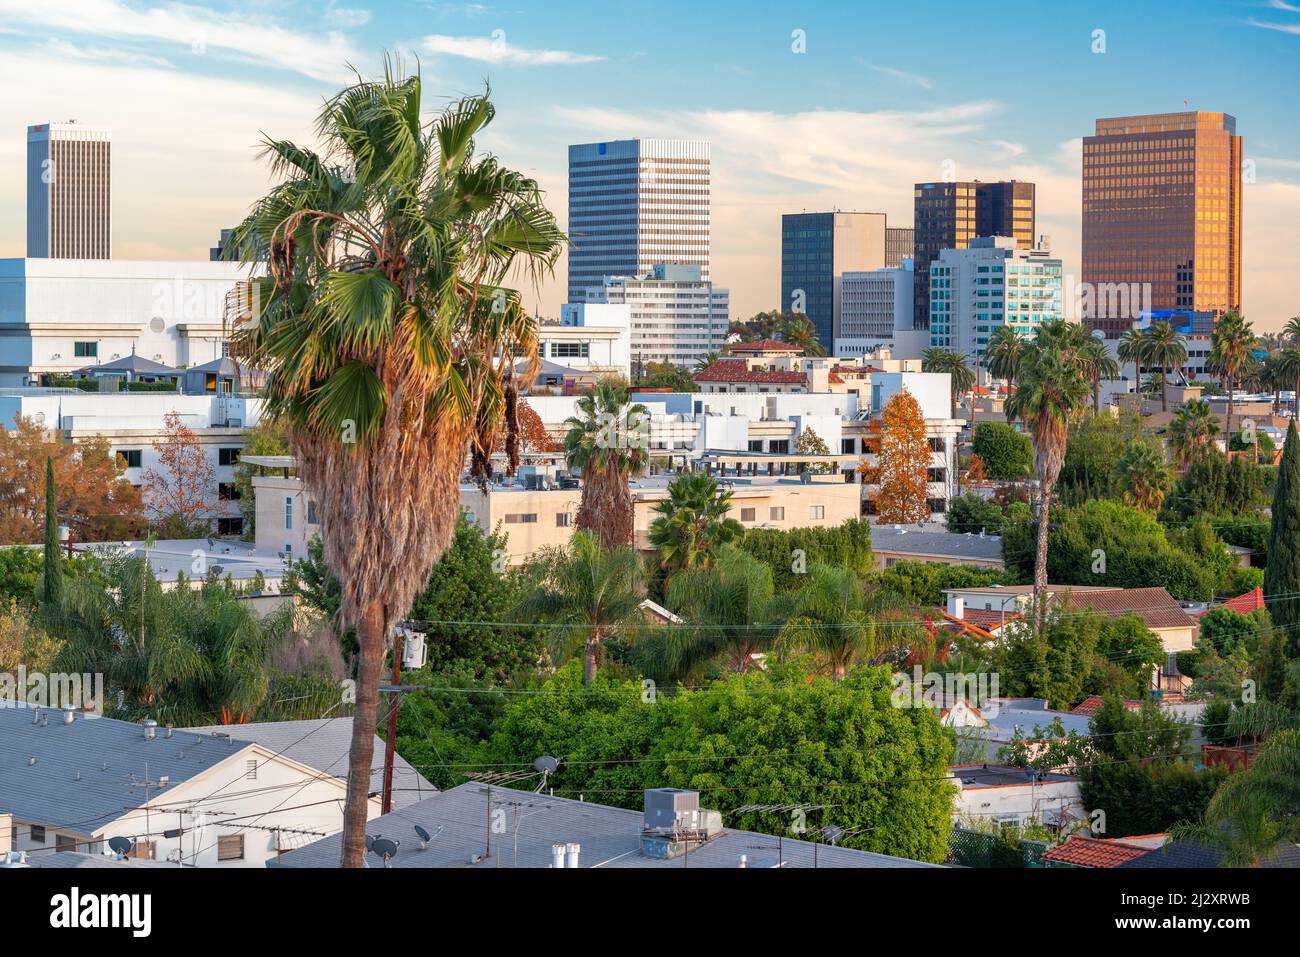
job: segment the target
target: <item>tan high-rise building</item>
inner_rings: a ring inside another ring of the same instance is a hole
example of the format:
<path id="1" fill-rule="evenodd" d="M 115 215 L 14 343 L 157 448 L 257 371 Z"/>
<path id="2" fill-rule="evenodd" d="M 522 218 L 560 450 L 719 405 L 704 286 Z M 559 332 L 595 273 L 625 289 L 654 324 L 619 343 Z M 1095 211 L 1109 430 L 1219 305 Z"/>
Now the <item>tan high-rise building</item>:
<path id="1" fill-rule="evenodd" d="M 1094 135 L 1083 140 L 1082 191 L 1082 282 L 1094 293 L 1090 315 L 1085 299 L 1083 320 L 1112 339 L 1132 327 L 1146 309 L 1157 314 L 1221 313 L 1241 305 L 1242 138 L 1236 134 L 1234 116 L 1219 112 L 1190 112 L 1098 119 Z"/>
<path id="2" fill-rule="evenodd" d="M 30 126 L 27 131 L 27 257 L 33 258 L 84 259 L 112 259 L 111 234 L 111 131 L 86 127 L 71 121 Z"/>

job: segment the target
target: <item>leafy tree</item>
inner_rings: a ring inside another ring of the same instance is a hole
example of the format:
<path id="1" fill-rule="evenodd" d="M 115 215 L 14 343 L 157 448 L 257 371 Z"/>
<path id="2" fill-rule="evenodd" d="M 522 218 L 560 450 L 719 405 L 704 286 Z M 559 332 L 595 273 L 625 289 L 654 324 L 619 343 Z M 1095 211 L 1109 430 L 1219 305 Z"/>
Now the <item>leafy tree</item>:
<path id="1" fill-rule="evenodd" d="M 1080 774 L 1082 798 L 1085 807 L 1105 809 L 1106 837 L 1118 838 L 1166 832 L 1181 822 L 1199 819 L 1216 791 L 1229 775 L 1223 767 L 1199 769 L 1189 761 L 1168 761 L 1148 764 L 1101 761 L 1082 767 Z"/>
<path id="2" fill-rule="evenodd" d="M 1141 439 L 1144 433 L 1139 416 L 1122 413 L 1119 417 L 1087 413 L 1070 426 L 1058 487 L 1058 496 L 1062 505 L 1076 505 L 1092 498 L 1118 498 L 1122 490 L 1115 488 L 1114 466 L 1129 445 Z"/>
<path id="3" fill-rule="evenodd" d="M 21 666 L 31 672 L 51 672 L 62 643 L 38 623 L 31 609 L 11 596 L 6 598 L 0 598 L 0 673 L 14 675 Z"/>
<path id="4" fill-rule="evenodd" d="M 728 827 L 798 837 L 790 815 L 737 810 L 750 804 L 814 802 L 831 806 L 819 820 L 809 813 L 808 828 L 831 822 L 853 834 L 842 845 L 931 862 L 943 861 L 951 828 L 952 786 L 945 777 L 953 746 L 934 709 L 893 707 L 889 669 L 862 667 L 837 684 L 824 678 L 812 680 L 798 667 L 777 665 L 766 671 L 729 675 L 705 689 L 656 696 L 652 705 L 644 703 L 640 681 L 617 681 L 605 673 L 590 692 L 583 690 L 575 664 L 561 669 L 537 694 L 519 695 L 508 704 L 491 742 L 491 762 L 531 763 L 538 754 L 551 753 L 565 759 L 550 781 L 558 795 L 586 797 L 623 807 L 640 808 L 643 789 L 664 786 L 700 790 L 703 804 L 721 811 Z"/>
<path id="5" fill-rule="evenodd" d="M 973 493 L 969 493 L 949 499 L 946 514 L 946 523 L 949 530 L 956 533 L 978 533 L 982 531 L 992 535 L 999 534 L 1007 521 L 1006 515 L 996 502 Z"/>
<path id="6" fill-rule="evenodd" d="M 676 477 L 668 486 L 668 498 L 657 503 L 654 508 L 657 516 L 650 524 L 648 535 L 649 543 L 659 552 L 661 568 L 670 573 L 683 570 L 691 571 L 708 566 L 720 546 L 743 536 L 745 529 L 737 520 L 728 517 L 732 495 L 731 491 L 720 491 L 717 480 L 702 472 L 689 472 Z"/>
<path id="7" fill-rule="evenodd" d="M 42 598 L 46 606 L 57 606 L 62 596 L 62 566 L 58 536 L 57 497 L 54 473 L 53 458 L 46 458 L 45 490 L 45 526 L 43 588 Z"/>
<path id="8" fill-rule="evenodd" d="M 266 401 L 269 417 L 285 421 L 304 482 L 322 504 L 324 555 L 341 582 L 340 625 L 358 629 L 360 655 L 342 846 L 343 865 L 362 866 L 379 684 L 386 641 L 454 535 L 460 477 L 468 446 L 476 475 L 484 476 L 497 431 L 517 425 L 506 411 L 513 403 L 516 363 L 537 367 L 536 324 L 506 280 L 516 274 L 536 279 L 554 266 L 565 240 L 535 181 L 475 152 L 475 139 L 496 115 L 488 96 L 465 98 L 427 120 L 421 109 L 421 78 L 388 61 L 382 80 L 361 79 L 325 103 L 316 126 L 322 155 L 284 140 L 267 140 L 265 150 L 279 179 L 234 233 L 240 259 L 268 262 L 268 276 L 252 281 L 258 312 L 241 320 L 235 346 L 253 365 L 269 370 Z"/>
<path id="9" fill-rule="evenodd" d="M 172 522 L 191 533 L 179 537 L 201 537 L 210 533 L 212 524 L 209 515 L 213 506 L 211 495 L 215 488 L 215 469 L 196 433 L 185 425 L 178 412 L 168 412 L 164 418 L 164 436 L 152 444 L 160 467 L 147 469 L 142 476 L 147 507 L 158 523 Z"/>
<path id="10" fill-rule="evenodd" d="M 576 404 L 577 414 L 566 420 L 565 450 L 570 468 L 581 472 L 583 477 L 582 495 L 575 524 L 577 528 L 593 531 L 606 551 L 632 544 L 634 511 L 629 479 L 643 471 L 648 463 L 649 421 L 645 405 L 628 403 L 628 391 L 601 382 L 595 391 L 581 397 Z"/>
<path id="11" fill-rule="evenodd" d="M 537 583 L 531 592 L 522 597 L 517 612 L 526 620 L 561 626 L 555 629 L 556 658 L 568 657 L 561 653 L 576 644 L 583 649 L 585 685 L 594 681 L 606 639 L 635 630 L 642 617 L 640 607 L 643 597 L 641 561 L 629 545 L 608 551 L 590 531 L 581 528 L 573 536 L 567 549 L 546 557 Z"/>
<path id="12" fill-rule="evenodd" d="M 675 392 L 684 392 L 693 393 L 699 391 L 699 386 L 690 372 L 670 362 L 646 362 L 636 382 L 638 387 L 652 389 L 669 389 Z"/>
<path id="13" fill-rule="evenodd" d="M 826 350 L 824 345 L 817 337 L 814 325 L 805 315 L 797 314 L 787 318 L 782 327 L 780 334 L 780 339 L 790 345 L 802 349 L 805 355 L 814 357 L 826 355 Z"/>
<path id="14" fill-rule="evenodd" d="M 908 604 L 933 607 L 945 605 L 944 590 L 987 586 L 994 584 L 1020 584 L 1013 576 L 1002 570 L 909 561 L 899 561 L 881 573 L 879 579 L 882 588 L 892 591 Z"/>
<path id="15" fill-rule="evenodd" d="M 1209 641 L 1220 655 L 1229 655 L 1240 645 L 1253 644 L 1253 636 L 1259 631 L 1262 617 L 1268 614 L 1266 610 L 1244 615 L 1229 608 L 1215 608 L 1200 618 L 1200 641 Z"/>
<path id="16" fill-rule="evenodd" d="M 1117 462 L 1115 468 L 1115 482 L 1124 489 L 1123 496 L 1125 503 L 1144 511 L 1153 512 L 1159 509 L 1172 483 L 1172 474 L 1160 451 L 1149 443 L 1136 443 L 1129 446 Z"/>
<path id="17" fill-rule="evenodd" d="M 798 588 L 802 582 L 802 574 L 812 563 L 821 563 L 851 570 L 863 576 L 874 568 L 875 558 L 871 548 L 870 523 L 854 518 L 834 528 L 812 527 L 788 529 L 751 528 L 735 545 L 765 564 L 771 572 L 774 586 L 778 592 Z"/>
<path id="18" fill-rule="evenodd" d="M 1175 461 L 1180 468 L 1185 468 L 1202 455 L 1214 450 L 1214 443 L 1220 431 L 1217 419 L 1213 416 L 1209 403 L 1200 399 L 1193 399 L 1186 402 L 1177 409 L 1168 430 L 1168 442 Z"/>
<path id="19" fill-rule="evenodd" d="M 996 480 L 1016 480 L 1026 478 L 1033 470 L 1033 447 L 1029 438 L 1009 425 L 997 422 L 985 422 L 976 426 L 971 450 L 983 460 L 985 473 L 988 478 Z"/>
<path id="20" fill-rule="evenodd" d="M 930 452 L 924 419 L 919 404 L 905 387 L 895 394 L 885 405 L 878 420 L 871 422 L 872 433 L 867 440 L 875 453 L 874 462 L 865 462 L 858 468 L 867 483 L 880 486 L 875 501 L 878 522 L 905 524 L 927 520 L 931 513 L 928 497 L 928 475 Z"/>
<path id="21" fill-rule="evenodd" d="M 1236 457 L 1230 461 L 1216 449 L 1207 449 L 1193 459 L 1171 490 L 1164 509 L 1164 517 L 1169 521 L 1178 521 L 1200 516 L 1255 517 L 1264 497 L 1267 480 L 1267 469 L 1254 464 L 1248 458 Z"/>
<path id="22" fill-rule="evenodd" d="M 1263 591 L 1272 599 L 1270 609 L 1275 627 L 1289 635 L 1292 657 L 1300 656 L 1300 439 L 1293 420 L 1289 425 L 1273 500 L 1271 525 Z"/>
<path id="23" fill-rule="evenodd" d="M 804 426 L 800 430 L 796 450 L 799 454 L 823 456 L 829 455 L 830 451 L 825 442 L 811 427 Z M 816 463 L 807 466 L 807 470 L 814 474 L 833 474 L 836 470 L 834 465 L 830 463 Z"/>

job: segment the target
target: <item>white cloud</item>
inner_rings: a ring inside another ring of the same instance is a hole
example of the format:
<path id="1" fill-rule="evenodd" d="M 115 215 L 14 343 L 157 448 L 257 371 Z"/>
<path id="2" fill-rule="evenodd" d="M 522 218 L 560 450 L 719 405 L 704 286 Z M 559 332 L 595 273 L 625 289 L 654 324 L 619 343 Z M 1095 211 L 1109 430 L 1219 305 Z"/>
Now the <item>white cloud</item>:
<path id="1" fill-rule="evenodd" d="M 416 41 L 415 45 L 428 52 L 494 63 L 525 65 L 569 65 L 590 63 L 606 60 L 606 56 L 558 50 L 534 49 L 515 46 L 509 43 L 503 30 L 497 30 L 490 37 L 430 35 Z"/>
<path id="2" fill-rule="evenodd" d="M 183 48 L 196 57 L 207 54 L 280 68 L 321 80 L 331 81 L 346 77 L 346 62 L 357 62 L 357 52 L 340 32 L 312 35 L 288 29 L 268 18 L 216 12 L 178 2 L 141 8 L 115 0 L 0 0 L 0 18 L 10 26 L 92 36 L 101 41 L 107 39 L 143 41 Z"/>
<path id="3" fill-rule="evenodd" d="M 52 38 L 47 42 L 46 47 L 50 54 L 62 60 L 70 59 L 132 64 L 171 68 L 172 62 L 164 58 L 129 50 L 97 47 L 81 47 L 63 40 Z"/>
<path id="4" fill-rule="evenodd" d="M 1246 22 L 1249 26 L 1264 29 L 1296 35 L 1300 35 L 1300 24 L 1283 24 L 1261 21 L 1251 16 Z"/>
<path id="5" fill-rule="evenodd" d="M 866 64 L 871 70 L 878 73 L 927 90 L 932 89 L 932 83 L 930 79 L 922 75 L 910 73 L 894 67 L 876 64 Z"/>
<path id="6" fill-rule="evenodd" d="M 371 14 L 368 10 L 357 8 L 350 8 L 338 6 L 331 4 L 326 13 L 326 19 L 334 25 L 345 28 L 355 28 L 363 26 L 370 22 Z"/>

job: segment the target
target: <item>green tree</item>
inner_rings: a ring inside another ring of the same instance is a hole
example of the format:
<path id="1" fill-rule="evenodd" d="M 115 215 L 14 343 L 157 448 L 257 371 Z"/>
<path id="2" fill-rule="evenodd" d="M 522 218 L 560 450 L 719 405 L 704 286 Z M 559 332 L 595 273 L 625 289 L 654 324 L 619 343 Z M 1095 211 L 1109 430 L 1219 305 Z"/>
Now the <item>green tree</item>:
<path id="1" fill-rule="evenodd" d="M 972 452 L 980 457 L 985 463 L 985 473 L 988 478 L 996 480 L 1016 480 L 1028 477 L 1033 468 L 1033 447 L 1029 437 L 1006 424 L 997 422 L 984 422 L 976 426 L 972 443 Z"/>
<path id="2" fill-rule="evenodd" d="M 1145 332 L 1143 346 L 1144 357 L 1148 364 L 1160 370 L 1162 410 L 1168 412 L 1168 398 L 1167 381 L 1170 369 L 1181 370 L 1187 360 L 1186 340 L 1181 334 L 1173 330 L 1169 322 L 1161 320 L 1154 322 Z"/>
<path id="3" fill-rule="evenodd" d="M 245 433 L 243 447 L 240 451 L 241 458 L 246 455 L 269 456 L 290 454 L 291 450 L 284 423 L 267 418 Z M 255 474 L 263 474 L 265 469 L 240 462 L 234 469 L 233 476 L 239 510 L 243 518 L 242 539 L 249 541 L 254 540 L 256 519 L 256 499 L 252 486 L 252 479 Z"/>
<path id="4" fill-rule="evenodd" d="M 800 587 L 802 573 L 812 563 L 822 563 L 851 570 L 863 576 L 874 568 L 875 558 L 871 548 L 870 524 L 864 520 L 853 519 L 833 528 L 815 527 L 780 529 L 750 528 L 742 539 L 735 543 L 737 547 L 752 555 L 769 568 L 777 592 Z"/>
<path id="5" fill-rule="evenodd" d="M 800 429 L 796 450 L 798 454 L 823 456 L 829 455 L 830 451 L 825 442 L 812 427 L 804 426 Z M 833 474 L 837 468 L 831 463 L 815 463 L 806 466 L 807 471 L 816 474 Z"/>
<path id="6" fill-rule="evenodd" d="M 595 532 L 604 549 L 611 550 L 632 544 L 634 511 L 629 479 L 643 472 L 648 463 L 649 419 L 646 407 L 640 404 L 629 404 L 628 391 L 606 383 L 600 383 L 594 391 L 579 398 L 576 404 L 576 415 L 566 420 L 565 452 L 569 466 L 583 475 L 582 495 L 575 526 Z"/>
<path id="7" fill-rule="evenodd" d="M 1020 584 L 1013 575 L 999 569 L 988 569 L 965 566 L 954 566 L 916 561 L 900 561 L 880 574 L 879 581 L 882 588 L 892 591 L 908 604 L 933 607 L 946 605 L 944 590 L 987 586 L 997 584 Z"/>
<path id="8" fill-rule="evenodd" d="M 954 533 L 986 533 L 992 535 L 999 534 L 1007 521 L 1006 515 L 996 502 L 973 493 L 968 493 L 949 499 L 945 515 L 947 528 Z"/>
<path id="9" fill-rule="evenodd" d="M 1250 371 L 1255 361 L 1253 354 L 1254 336 L 1251 325 L 1233 308 L 1216 321 L 1211 338 L 1211 350 L 1206 364 L 1207 370 L 1221 378 L 1227 393 L 1227 410 L 1225 431 L 1235 428 L 1233 391 Z"/>
<path id="10" fill-rule="evenodd" d="M 1274 493 L 1268 551 L 1268 562 L 1265 570 L 1264 591 L 1271 601 L 1270 609 L 1274 626 L 1290 636 L 1291 656 L 1300 656 L 1300 444 L 1294 420 L 1289 426 Z"/>
<path id="11" fill-rule="evenodd" d="M 1214 450 L 1214 443 L 1220 431 L 1217 419 L 1212 415 L 1209 403 L 1200 399 L 1194 399 L 1186 402 L 1176 410 L 1167 434 L 1170 451 L 1179 467 L 1184 468 L 1203 455 Z"/>
<path id="12" fill-rule="evenodd" d="M 53 463 L 52 458 L 46 458 L 45 492 L 45 524 L 43 588 L 43 600 L 47 608 L 57 606 L 61 600 L 63 583 L 61 554 L 59 546 L 57 504 Z"/>
<path id="13" fill-rule="evenodd" d="M 1013 383 L 1017 380 L 1021 363 L 1026 352 L 1030 346 L 1029 341 L 1014 326 L 1000 325 L 991 333 L 987 347 L 986 355 L 989 371 L 993 377 Z"/>
<path id="14" fill-rule="evenodd" d="M 1172 473 L 1160 450 L 1151 443 L 1140 442 L 1130 445 L 1115 464 L 1115 480 L 1118 486 L 1124 489 L 1122 496 L 1126 504 L 1153 513 L 1160 508 L 1172 483 Z"/>
<path id="15" fill-rule="evenodd" d="M 956 420 L 959 397 L 972 389 L 975 383 L 975 373 L 970 366 L 967 356 L 938 347 L 930 347 L 925 350 L 922 362 L 923 371 L 932 373 L 949 374 L 950 381 L 951 417 Z M 974 405 L 972 401 L 971 416 L 972 429 L 974 426 Z"/>
<path id="16" fill-rule="evenodd" d="M 780 333 L 780 339 L 790 345 L 802 349 L 805 355 L 815 357 L 826 355 L 826 350 L 824 345 L 817 337 L 814 325 L 805 315 L 797 314 L 789 317 L 784 323 Z"/>
<path id="17" fill-rule="evenodd" d="M 1091 384 L 1094 414 L 1100 414 L 1101 379 L 1114 379 L 1120 375 L 1120 365 L 1111 354 L 1104 340 L 1096 335 L 1088 335 L 1080 340 L 1079 346 L 1080 362 L 1085 375 Z"/>
<path id="18" fill-rule="evenodd" d="M 650 543 L 659 553 L 661 567 L 671 575 L 678 570 L 692 571 L 708 566 L 720 546 L 743 536 L 745 529 L 737 520 L 728 517 L 732 495 L 731 491 L 720 491 L 717 480 L 702 472 L 689 472 L 674 478 L 668 488 L 668 498 L 656 503 L 653 511 L 658 515 L 650 524 L 648 535 Z"/>
<path id="19" fill-rule="evenodd" d="M 270 372 L 265 398 L 268 417 L 285 422 L 304 483 L 322 505 L 324 554 L 341 583 L 341 625 L 358 629 L 360 654 L 341 859 L 346 867 L 362 866 L 378 692 L 387 640 L 454 535 L 459 482 L 468 447 L 476 475 L 485 476 L 498 431 L 515 429 L 516 362 L 528 376 L 538 365 L 536 324 L 506 280 L 518 274 L 535 280 L 553 268 L 566 242 L 534 181 L 476 152 L 476 138 L 496 115 L 487 95 L 454 102 L 427 122 L 421 107 L 421 78 L 388 61 L 382 80 L 358 80 L 325 103 L 316 126 L 321 155 L 286 140 L 266 140 L 265 151 L 279 180 L 234 234 L 240 260 L 267 263 L 267 276 L 251 281 L 234 345 L 250 364 Z"/>

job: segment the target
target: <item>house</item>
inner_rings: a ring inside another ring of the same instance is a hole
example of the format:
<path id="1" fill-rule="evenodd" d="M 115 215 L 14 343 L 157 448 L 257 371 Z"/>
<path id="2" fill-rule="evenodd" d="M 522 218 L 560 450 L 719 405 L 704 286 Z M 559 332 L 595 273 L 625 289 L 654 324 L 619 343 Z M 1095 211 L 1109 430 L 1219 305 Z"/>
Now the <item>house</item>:
<path id="1" fill-rule="evenodd" d="M 926 868 L 939 866 L 897 857 L 836 846 L 827 838 L 823 843 L 724 828 L 719 813 L 699 808 L 699 792 L 663 788 L 645 791 L 645 812 L 469 781 L 415 805 L 369 821 L 367 832 L 378 848 L 393 850 L 378 843 L 381 837 L 393 841 L 396 853 L 385 860 L 372 850 L 366 857 L 367 866 L 402 869 L 591 868 Z M 277 868 L 338 867 L 342 835 L 335 834 L 267 862 Z M 500 821 L 499 829 L 486 822 Z"/>
<path id="2" fill-rule="evenodd" d="M 1090 722 L 1087 716 L 1052 710 L 1047 707 L 1047 702 L 1041 699 L 1014 699 L 996 698 L 986 703 L 980 713 L 985 722 L 988 759 L 994 761 L 998 759 L 999 750 L 1010 745 L 1019 731 L 1021 739 L 1036 740 L 1035 727 L 1045 733 L 1059 719 L 1063 735 L 1090 736 Z"/>
<path id="3" fill-rule="evenodd" d="M 878 570 L 888 569 L 900 561 L 916 561 L 937 564 L 999 569 L 1005 568 L 1000 537 L 989 535 L 961 534 L 950 532 L 943 523 L 929 522 L 906 526 L 877 524 L 872 527 L 872 549 Z"/>
<path id="4" fill-rule="evenodd" d="M 1262 586 L 1253 589 L 1241 595 L 1231 598 L 1207 608 L 1198 613 L 1196 617 L 1202 617 L 1212 611 L 1220 609 L 1227 609 L 1245 615 L 1264 609 L 1266 605 Z"/>
<path id="5" fill-rule="evenodd" d="M 989 764 L 963 764 L 949 767 L 950 776 L 959 788 L 954 799 L 953 824 L 991 821 L 999 825 L 1021 827 L 1034 821 L 1050 827 L 1058 827 L 1081 821 L 1086 817 L 1078 778 L 1070 775 Z"/>
<path id="6" fill-rule="evenodd" d="M 246 726 L 248 735 L 270 743 L 241 738 L 241 726 L 183 731 L 159 727 L 152 721 L 135 724 L 74 711 L 0 707 L 0 813 L 12 814 L 11 849 L 29 854 L 103 853 L 113 837 L 131 841 L 131 856 L 188 866 L 255 867 L 303 841 L 325 837 L 342 829 L 346 758 L 352 733 L 350 717 L 275 726 Z M 403 797 L 434 792 L 427 782 L 411 787 L 413 779 L 403 771 Z M 380 813 L 377 776 L 369 813 Z"/>
<path id="7" fill-rule="evenodd" d="M 1046 867 L 1101 868 L 1114 868 L 1150 853 L 1153 848 L 1125 840 L 1103 839 L 1087 836 L 1073 835 L 1066 841 L 1051 848 L 1043 854 L 1041 859 Z"/>

